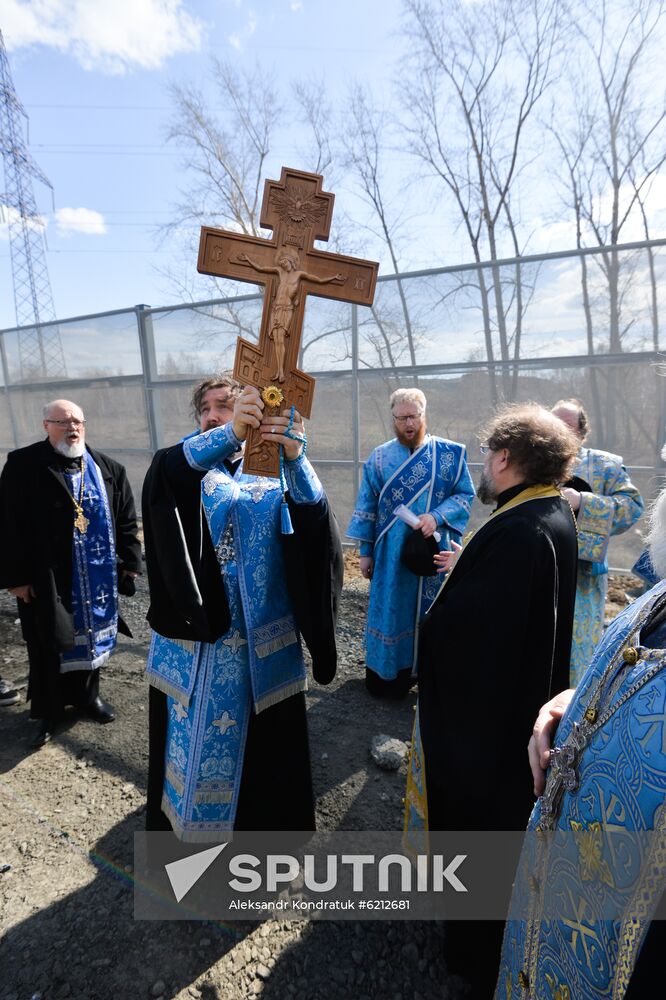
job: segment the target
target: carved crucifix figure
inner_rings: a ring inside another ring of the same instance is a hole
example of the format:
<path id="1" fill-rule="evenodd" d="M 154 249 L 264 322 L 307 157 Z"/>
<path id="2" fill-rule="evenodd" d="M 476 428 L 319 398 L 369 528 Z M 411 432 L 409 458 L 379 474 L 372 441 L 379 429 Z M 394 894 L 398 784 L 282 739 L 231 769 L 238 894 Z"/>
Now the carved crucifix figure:
<path id="1" fill-rule="evenodd" d="M 276 372 L 270 377 L 284 384 L 285 340 L 289 335 L 295 307 L 299 304 L 299 292 L 302 279 L 317 284 L 326 284 L 334 282 L 344 284 L 346 278 L 339 273 L 330 277 L 320 277 L 300 269 L 300 257 L 295 251 L 284 249 L 276 253 L 276 267 L 264 267 L 246 254 L 240 254 L 237 262 L 246 263 L 260 273 L 274 274 L 279 278 L 269 317 L 269 339 L 273 340 L 276 358 Z"/>
<path id="2" fill-rule="evenodd" d="M 262 227 L 273 230 L 273 238 L 267 239 L 202 227 L 198 265 L 199 272 L 265 285 L 264 305 L 258 345 L 239 337 L 233 374 L 242 382 L 266 391 L 273 382 L 280 391 L 267 392 L 263 399 L 268 406 L 273 399 L 281 410 L 293 404 L 304 417 L 310 417 L 315 380 L 296 367 L 299 351 L 306 297 L 310 294 L 371 306 L 374 296 L 378 265 L 373 262 L 317 250 L 313 245 L 316 240 L 327 240 L 330 231 L 334 194 L 322 191 L 322 176 L 282 167 L 280 181 L 266 181 L 260 219 Z M 279 446 L 263 442 L 258 431 L 251 430 L 245 445 L 244 471 L 252 474 L 274 476 L 279 474 Z"/>

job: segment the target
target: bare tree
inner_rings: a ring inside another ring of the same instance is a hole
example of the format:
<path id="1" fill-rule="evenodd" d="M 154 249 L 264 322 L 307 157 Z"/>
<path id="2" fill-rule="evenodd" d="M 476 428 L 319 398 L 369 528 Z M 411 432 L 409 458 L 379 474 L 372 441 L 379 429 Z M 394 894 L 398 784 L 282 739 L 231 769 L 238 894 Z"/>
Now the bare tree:
<path id="1" fill-rule="evenodd" d="M 580 250 L 584 247 L 584 217 L 583 210 L 584 192 L 587 186 L 587 181 L 583 174 L 583 160 L 590 133 L 589 120 L 577 113 L 575 126 L 566 138 L 563 131 L 553 125 L 551 129 L 560 152 L 565 168 L 564 176 L 558 171 L 556 178 L 560 181 L 563 193 L 562 198 L 568 216 L 574 220 L 576 248 Z M 585 324 L 587 353 L 592 356 L 595 352 L 593 308 L 588 269 L 589 263 L 587 254 L 580 254 L 581 278 L 581 290 Z M 588 370 L 594 418 L 594 424 L 600 446 L 604 444 L 604 427 L 603 412 L 597 367 L 591 365 Z"/>
<path id="2" fill-rule="evenodd" d="M 220 60 L 213 59 L 211 76 L 225 118 L 216 117 L 200 91 L 189 85 L 173 85 L 170 92 L 176 110 L 166 138 L 180 145 L 186 150 L 188 183 L 170 225 L 211 223 L 234 228 L 243 233 L 258 236 L 260 230 L 259 219 L 265 167 L 283 111 L 272 76 L 257 66 L 252 70 L 239 72 Z"/>
<path id="3" fill-rule="evenodd" d="M 350 85 L 343 111 L 336 111 L 332 106 L 322 79 L 296 82 L 293 89 L 299 110 L 299 119 L 309 126 L 309 141 L 300 148 L 301 156 L 310 169 L 327 174 L 327 186 L 346 187 L 359 197 L 371 214 L 363 221 L 351 219 L 349 213 L 336 210 L 336 226 L 330 242 L 340 252 L 379 256 L 388 259 L 395 274 L 400 270 L 397 234 L 402 220 L 394 215 L 387 193 L 388 187 L 384 173 L 384 158 L 390 154 L 388 132 L 390 127 L 388 116 L 375 108 L 369 90 L 356 83 Z M 415 332 L 402 280 L 397 278 L 399 306 L 377 300 L 371 311 L 373 322 L 364 324 L 364 343 L 372 349 L 372 366 L 397 368 L 406 349 L 412 365 L 416 364 Z M 304 338 L 304 352 L 313 340 Z"/>
<path id="4" fill-rule="evenodd" d="M 176 289 L 182 301 L 211 297 L 211 286 L 221 296 L 246 289 L 226 279 L 193 277 L 200 225 L 217 226 L 254 236 L 261 236 L 260 212 L 269 163 L 274 163 L 275 139 L 283 137 L 288 121 L 272 74 L 259 68 L 240 73 L 219 60 L 213 60 L 211 74 L 221 112 L 216 115 L 208 98 L 190 84 L 171 87 L 174 115 L 167 133 L 168 140 L 178 143 L 185 153 L 186 181 L 171 221 L 163 231 L 164 236 L 182 236 L 183 267 L 174 269 L 167 275 L 171 287 Z M 291 110 L 306 127 L 300 134 L 306 137 L 299 159 L 307 169 L 326 175 L 327 186 L 335 182 L 330 137 L 331 110 L 323 83 L 312 81 L 293 84 L 294 106 Z M 321 350 L 322 341 L 327 341 L 328 357 L 336 363 L 348 356 L 349 307 L 342 303 L 325 330 L 316 322 L 305 331 L 298 360 L 303 366 L 308 351 Z M 217 311 L 215 332 L 205 329 L 205 322 L 211 318 L 209 309 L 203 310 L 204 323 L 196 325 L 193 337 L 203 343 L 212 336 L 228 343 L 234 334 L 248 335 L 244 311 L 228 302 L 223 312 Z M 345 221 L 337 211 L 329 247 L 354 252 L 344 238 Z"/>
<path id="5" fill-rule="evenodd" d="M 397 275 L 396 284 L 404 335 L 411 365 L 416 366 L 416 346 L 417 332 L 414 327 L 403 281 L 399 275 L 402 269 L 400 263 L 399 236 L 404 220 L 402 211 L 396 210 L 387 195 L 384 158 L 390 153 L 389 120 L 387 114 L 375 107 L 369 90 L 358 83 L 353 83 L 349 90 L 346 115 L 341 130 L 342 162 L 350 178 L 356 181 L 362 199 L 370 209 L 371 219 L 367 227 L 390 260 L 393 272 Z M 387 328 L 396 325 L 390 318 L 381 314 L 376 306 L 373 312 L 379 336 L 378 347 L 381 358 L 385 349 L 392 366 L 402 353 L 400 339 L 391 338 Z"/>
<path id="6" fill-rule="evenodd" d="M 266 169 L 283 111 L 272 75 L 258 67 L 240 72 L 218 59 L 212 59 L 209 73 L 215 96 L 212 101 L 192 84 L 174 84 L 169 89 L 174 111 L 166 132 L 167 141 L 177 144 L 183 151 L 183 182 L 171 221 L 160 231 L 161 239 L 169 240 L 179 260 L 163 273 L 170 288 L 175 291 L 180 301 L 196 301 L 247 292 L 247 287 L 210 276 L 198 277 L 195 268 L 201 225 L 218 226 L 254 236 L 261 235 L 259 217 Z M 229 303 L 212 317 L 209 309 L 204 309 L 194 322 L 191 335 L 192 343 L 201 344 L 210 339 L 220 338 L 220 351 L 227 351 L 237 335 L 256 335 L 256 331 L 248 331 L 246 318 L 241 308 Z M 211 331 L 211 318 L 217 321 Z"/>
<path id="7" fill-rule="evenodd" d="M 405 0 L 411 53 L 401 77 L 405 109 L 405 123 L 412 150 L 429 173 L 445 185 L 476 262 L 500 260 L 503 235 L 509 233 L 514 253 L 519 247 L 517 222 L 507 206 L 526 162 L 526 128 L 551 79 L 551 66 L 558 37 L 558 6 L 555 0 L 488 0 L 470 5 L 462 0 Z M 477 276 L 486 354 L 490 369 L 492 402 L 512 396 L 510 337 L 500 266 L 494 265 L 487 271 L 479 266 Z M 496 382 L 495 330 L 502 367 L 501 389 Z"/>
<path id="8" fill-rule="evenodd" d="M 629 225 L 641 219 L 647 237 L 646 197 L 653 179 L 665 163 L 666 113 L 662 96 L 653 102 L 645 98 L 644 74 L 658 39 L 663 38 L 664 10 L 663 0 L 572 0 L 566 7 L 572 35 L 577 41 L 567 62 L 572 114 L 562 116 L 556 129 L 558 142 L 566 166 L 569 189 L 568 206 L 574 209 L 578 246 L 599 246 L 602 251 L 593 257 L 601 272 L 604 287 L 603 336 L 611 353 L 622 353 L 624 335 L 630 330 L 634 320 L 623 321 L 622 304 L 636 263 L 617 249 Z M 611 368 L 606 379 L 606 402 L 603 425 L 598 387 L 592 386 L 598 429 L 606 445 L 612 445 L 616 434 L 616 407 L 617 389 L 615 373 Z M 583 294 L 589 354 L 594 353 L 596 340 L 592 315 L 589 266 L 582 257 Z M 658 344 L 658 314 L 656 308 L 656 283 L 652 259 L 653 291 L 652 311 L 653 341 Z"/>

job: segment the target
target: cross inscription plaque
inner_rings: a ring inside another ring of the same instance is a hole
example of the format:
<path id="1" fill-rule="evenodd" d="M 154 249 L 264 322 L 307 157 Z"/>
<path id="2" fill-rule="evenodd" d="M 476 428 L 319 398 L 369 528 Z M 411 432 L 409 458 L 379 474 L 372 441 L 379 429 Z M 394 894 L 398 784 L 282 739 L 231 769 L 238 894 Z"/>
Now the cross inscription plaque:
<path id="1" fill-rule="evenodd" d="M 197 268 L 199 272 L 264 285 L 264 302 L 258 345 L 238 337 L 234 374 L 241 383 L 263 390 L 272 385 L 281 391 L 284 400 L 276 404 L 276 413 L 293 404 L 306 419 L 311 413 L 315 380 L 297 367 L 306 298 L 308 294 L 369 306 L 373 303 L 378 267 L 378 263 L 314 249 L 314 240 L 328 240 L 335 196 L 322 190 L 323 176 L 282 167 L 280 181 L 266 180 L 260 218 L 261 226 L 273 232 L 271 239 L 243 235 L 235 232 L 202 227 Z M 258 431 L 251 429 L 246 440 L 243 468 L 250 475 L 279 476 L 279 453 L 277 445 L 263 442 Z"/>

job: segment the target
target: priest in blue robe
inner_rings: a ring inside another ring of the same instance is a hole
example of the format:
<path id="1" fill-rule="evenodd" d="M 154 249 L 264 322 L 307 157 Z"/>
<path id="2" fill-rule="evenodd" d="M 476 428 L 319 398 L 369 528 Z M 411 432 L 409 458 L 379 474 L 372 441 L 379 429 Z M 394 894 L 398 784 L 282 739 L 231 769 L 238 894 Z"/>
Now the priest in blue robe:
<path id="1" fill-rule="evenodd" d="M 448 549 L 461 538 L 468 521 L 475 492 L 467 466 L 465 446 L 426 433 L 426 396 L 418 388 L 400 388 L 391 395 L 389 403 L 396 437 L 374 449 L 364 467 L 363 479 L 347 534 L 360 543 L 362 576 L 371 580 L 370 597 L 366 633 L 366 684 L 370 692 L 381 696 L 400 697 L 407 693 L 413 682 L 416 663 L 418 626 L 440 587 L 431 558 L 429 564 L 433 575 L 418 575 L 401 560 L 404 545 L 411 532 L 417 530 L 428 540 L 438 533 L 441 538 L 433 550 Z M 395 512 L 403 504 L 419 519 L 415 530 L 403 522 Z"/>
<path id="2" fill-rule="evenodd" d="M 608 627 L 576 689 L 564 690 L 541 708 L 528 749 L 536 794 L 540 795 L 527 829 L 570 832 L 575 851 L 542 837 L 527 842 L 514 891 L 514 905 L 520 900 L 520 911 L 507 923 L 496 991 L 497 1000 L 526 996 L 541 1000 L 561 997 L 595 1000 L 612 997 L 636 1000 L 659 995 L 666 938 L 664 919 L 653 921 L 666 893 L 666 581 L 662 580 L 620 613 Z M 659 577 L 666 577 L 666 491 L 662 491 L 654 507 L 647 541 L 651 562 Z M 563 900 L 573 899 L 580 917 L 578 925 L 563 908 Z M 540 880 L 534 881 L 534 860 L 541 865 Z"/>
<path id="3" fill-rule="evenodd" d="M 323 489 L 304 452 L 305 431 L 299 414 L 287 411 L 267 417 L 259 391 L 251 387 L 243 390 L 226 375 L 199 385 L 193 400 L 202 431 L 156 455 L 143 488 L 143 517 L 151 603 L 148 616 L 153 632 L 147 668 L 151 689 L 147 829 L 172 829 L 183 841 L 202 842 L 218 839 L 231 829 L 315 829 L 304 695 L 307 679 L 301 636 L 311 652 L 314 678 L 328 684 L 336 671 L 334 620 L 342 579 L 340 543 Z M 283 481 L 243 474 L 242 449 L 249 427 L 261 427 L 263 439 L 278 442 L 283 450 Z"/>
<path id="4" fill-rule="evenodd" d="M 591 661 L 595 648 L 602 635 L 605 616 L 605 603 L 608 586 L 608 548 L 611 537 L 627 531 L 643 514 L 644 503 L 639 491 L 632 482 L 620 456 L 583 446 L 590 426 L 586 412 L 577 399 L 558 401 L 551 411 L 575 433 L 581 444 L 576 465 L 562 493 L 576 514 L 578 525 L 578 573 L 569 683 L 575 686 Z"/>

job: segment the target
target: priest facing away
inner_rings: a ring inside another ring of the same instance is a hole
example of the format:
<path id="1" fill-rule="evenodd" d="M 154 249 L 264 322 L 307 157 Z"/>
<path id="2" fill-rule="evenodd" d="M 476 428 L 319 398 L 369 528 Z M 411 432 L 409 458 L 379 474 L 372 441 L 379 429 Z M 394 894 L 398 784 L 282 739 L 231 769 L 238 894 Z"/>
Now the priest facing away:
<path id="1" fill-rule="evenodd" d="M 494 505 L 494 511 L 463 548 L 436 556 L 441 569 L 451 569 L 421 628 L 418 671 L 419 697 L 406 801 L 408 830 L 523 831 L 533 806 L 533 786 L 525 749 L 531 736 L 533 720 L 543 702 L 567 685 L 576 585 L 577 547 L 575 516 L 557 486 L 567 480 L 579 446 L 570 429 L 537 404 L 516 404 L 501 411 L 485 430 L 484 466 L 477 494 L 482 503 Z M 493 921 L 447 923 L 446 946 L 448 967 L 473 982 L 473 998 L 493 996 L 503 925 Z"/>
<path id="2" fill-rule="evenodd" d="M 312 655 L 314 679 L 328 684 L 336 672 L 335 615 L 342 582 L 342 554 L 338 533 L 323 488 L 305 455 L 303 419 L 292 409 L 267 416 L 258 390 L 241 387 L 228 373 L 195 387 L 193 406 L 201 431 L 156 454 L 143 487 L 143 510 L 147 566 L 151 595 L 148 617 L 153 633 L 146 672 L 151 683 L 147 830 L 172 830 L 183 842 L 217 841 L 230 830 L 314 830 L 315 822 L 305 707 L 306 670 L 300 635 Z M 283 452 L 283 480 L 245 475 L 242 468 L 243 443 L 250 427 L 261 428 L 262 440 L 278 442 Z"/>

